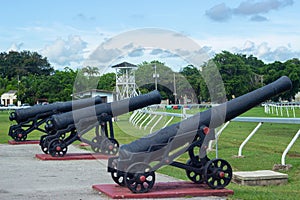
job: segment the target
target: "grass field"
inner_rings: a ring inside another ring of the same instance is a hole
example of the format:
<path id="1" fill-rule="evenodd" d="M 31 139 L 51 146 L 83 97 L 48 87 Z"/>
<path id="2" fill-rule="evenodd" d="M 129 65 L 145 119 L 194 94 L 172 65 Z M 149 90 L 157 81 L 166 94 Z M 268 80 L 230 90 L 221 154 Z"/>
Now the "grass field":
<path id="1" fill-rule="evenodd" d="M 218 153 L 219 157 L 228 161 L 231 165 L 234 171 L 259 170 L 271 170 L 274 164 L 281 164 L 281 155 L 288 144 L 299 129 L 300 125 L 276 124 L 264 123 L 258 131 L 244 147 L 243 152 L 244 158 L 234 158 L 238 153 L 238 148 L 243 141 L 255 127 L 257 123 L 231 122 L 228 127 L 224 130 L 219 139 L 218 147 Z M 289 175 L 288 184 L 279 186 L 242 186 L 232 183 L 227 186 L 228 189 L 233 189 L 235 194 L 229 199 L 300 199 L 300 139 L 298 139 L 289 152 L 286 158 L 286 164 L 291 164 L 292 168 L 288 171 L 280 171 Z M 115 132 L 115 136 L 122 145 L 130 142 L 141 136 L 149 134 L 149 129 L 139 129 L 139 127 L 134 127 L 128 123 L 129 114 L 118 117 L 118 122 L 114 123 Z M 7 136 L 9 125 L 13 123 L 8 120 L 8 112 L 0 112 L 0 143 L 6 143 L 10 138 Z M 158 171 L 184 180 L 188 180 L 184 170 L 169 166 L 165 166 Z M 263 111 L 263 107 L 256 107 L 241 116 L 272 117 L 276 117 L 276 115 L 266 115 Z M 27 139 L 39 139 L 41 133 L 37 132 L 29 135 Z M 176 160 L 178 160 L 185 163 L 188 157 L 185 153 Z M 161 127 L 169 118 L 163 118 L 157 128 Z M 210 158 L 215 158 L 215 152 L 214 151 L 207 153 Z M 300 118 L 300 109 L 296 109 L 296 116 Z M 92 137 L 92 132 L 85 137 Z M 177 119 L 172 122 L 178 122 L 181 119 Z"/>

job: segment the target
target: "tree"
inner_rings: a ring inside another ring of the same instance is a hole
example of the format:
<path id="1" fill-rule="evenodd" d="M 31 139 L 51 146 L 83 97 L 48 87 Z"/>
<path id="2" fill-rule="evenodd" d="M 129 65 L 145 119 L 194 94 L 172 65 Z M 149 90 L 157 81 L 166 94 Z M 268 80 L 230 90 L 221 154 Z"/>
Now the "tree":
<path id="1" fill-rule="evenodd" d="M 115 73 L 107 73 L 103 75 L 99 78 L 97 89 L 105 90 L 110 91 L 114 91 L 115 89 L 116 81 L 116 77 Z"/>
<path id="2" fill-rule="evenodd" d="M 181 99 L 181 102 L 183 102 L 183 99 L 186 98 L 191 100 L 191 102 L 198 102 L 197 97 L 192 87 L 186 78 L 181 74 L 177 72 L 172 71 L 172 69 L 164 64 L 158 61 L 153 61 L 149 62 L 144 62 L 138 65 L 138 68 L 135 73 L 136 77 L 136 82 L 139 88 L 142 93 L 151 91 L 155 89 L 155 77 L 153 76 L 155 72 L 155 65 L 156 67 L 156 73 L 160 75 L 157 79 L 157 86 L 158 90 L 161 94 L 163 99 L 169 99 L 172 103 L 176 103 L 178 99 Z M 174 89 L 174 85 L 176 88 L 176 101 L 174 94 L 175 90 Z M 174 75 L 175 77 L 175 85 L 174 82 Z"/>
<path id="3" fill-rule="evenodd" d="M 204 82 L 204 81 L 200 73 L 199 69 L 192 65 L 189 65 L 185 67 L 180 71 L 180 74 L 184 76 L 189 83 L 193 90 L 196 96 L 195 98 L 196 98 L 198 103 L 205 99 L 203 99 L 201 93 L 202 89 L 204 90 L 202 82 Z M 191 89 L 189 86 L 187 89 Z"/>
<path id="4" fill-rule="evenodd" d="M 36 103 L 37 99 L 43 99 L 43 98 L 47 99 L 50 103 L 58 101 L 68 101 L 72 99 L 72 95 L 74 82 L 77 72 L 69 68 L 65 68 L 64 71 L 57 70 L 51 75 L 47 76 L 43 75 L 39 76 L 35 75 L 31 75 L 25 76 L 20 79 L 18 98 L 23 102 L 29 103 L 32 105 Z"/>
<path id="5" fill-rule="evenodd" d="M 222 77 L 224 84 L 226 92 L 227 99 L 231 99 L 239 96 L 251 91 L 257 87 L 253 81 L 253 76 L 254 76 L 253 72 L 248 64 L 246 64 L 244 56 L 237 54 L 233 54 L 227 51 L 223 51 L 222 53 L 218 54 L 215 55 L 215 56 L 212 60 L 217 66 Z"/>
<path id="6" fill-rule="evenodd" d="M 300 63 L 299 59 L 295 58 L 294 58 L 283 63 L 278 61 L 268 64 L 265 66 L 263 74 L 264 74 L 264 83 L 267 84 L 272 82 L 282 76 L 288 76 L 291 80 L 293 84 L 293 88 L 291 90 L 272 98 L 272 100 L 277 101 L 280 99 L 284 100 L 292 100 L 292 98 L 294 98 L 296 93 L 298 93 L 300 85 Z"/>
<path id="7" fill-rule="evenodd" d="M 99 69 L 96 67 L 95 67 L 88 66 L 84 67 L 81 69 L 82 73 L 87 74 L 89 78 L 95 76 L 99 75 L 100 73 L 99 74 Z"/>
<path id="8" fill-rule="evenodd" d="M 13 77 L 19 76 L 18 77 L 26 76 L 30 74 L 33 75 L 49 75 L 55 70 L 51 66 L 47 60 L 47 58 L 42 57 L 42 56 L 35 52 L 24 51 L 22 52 L 10 51 L 9 53 L 3 52 L 5 53 L 0 53 L 0 77 L 3 78 L 7 77 L 10 81 Z"/>

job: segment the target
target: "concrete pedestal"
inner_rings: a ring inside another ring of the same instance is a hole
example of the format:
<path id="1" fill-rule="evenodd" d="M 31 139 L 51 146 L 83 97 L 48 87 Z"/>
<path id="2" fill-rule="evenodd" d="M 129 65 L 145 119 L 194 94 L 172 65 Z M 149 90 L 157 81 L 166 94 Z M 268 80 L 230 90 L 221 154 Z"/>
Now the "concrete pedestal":
<path id="1" fill-rule="evenodd" d="M 107 159 L 111 156 L 107 155 L 92 153 L 67 153 L 65 156 L 61 157 L 52 157 L 51 155 L 47 154 L 36 154 L 35 157 L 41 160 L 86 160 L 103 159 Z"/>
<path id="2" fill-rule="evenodd" d="M 237 172 L 233 172 L 233 177 L 232 181 L 238 184 L 244 185 L 255 186 L 277 185 L 286 184 L 288 181 L 288 175 L 286 174 L 281 173 L 269 170 L 261 170 L 257 171 L 251 171 Z"/>
<path id="3" fill-rule="evenodd" d="M 203 184 L 195 184 L 191 182 L 179 181 L 175 182 L 163 182 L 155 183 L 154 187 L 150 191 L 146 193 L 133 193 L 126 187 L 122 187 L 116 184 L 107 184 L 93 185 L 92 187 L 93 189 L 105 194 L 109 197 L 113 199 L 124 199 L 128 198 L 132 199 L 136 198 L 140 199 L 147 198 L 174 198 L 187 197 L 185 198 L 192 197 L 225 197 L 234 194 L 233 190 L 225 189 L 227 188 L 221 189 L 210 189 L 207 185 Z"/>
<path id="4" fill-rule="evenodd" d="M 9 139 L 8 144 L 13 145 L 17 145 L 32 144 L 38 144 L 41 142 L 38 140 L 30 140 L 20 141 L 10 140 Z"/>

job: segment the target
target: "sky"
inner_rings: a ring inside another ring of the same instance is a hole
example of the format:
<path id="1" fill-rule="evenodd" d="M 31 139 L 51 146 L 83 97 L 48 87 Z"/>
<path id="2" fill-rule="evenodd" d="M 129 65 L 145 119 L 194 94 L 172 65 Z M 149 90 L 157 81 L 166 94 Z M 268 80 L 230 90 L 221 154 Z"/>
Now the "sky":
<path id="1" fill-rule="evenodd" d="M 124 49 L 129 46 L 135 46 L 128 51 L 119 51 L 118 46 L 114 46 L 110 51 L 100 52 L 103 59 L 105 55 L 105 65 L 111 65 L 116 62 L 127 61 L 138 64 L 144 61 L 159 60 L 175 67 L 180 67 L 185 64 L 186 60 L 177 58 L 182 58 L 183 53 L 178 55 L 178 51 L 183 52 L 185 41 L 179 42 L 173 37 L 168 37 L 157 40 L 153 37 L 161 34 L 153 34 L 154 30 L 164 30 L 168 33 L 172 32 L 182 36 L 195 44 L 210 57 L 225 50 L 234 53 L 240 53 L 257 57 L 267 63 L 286 60 L 300 57 L 300 1 L 290 0 L 211 0 L 207 1 L 197 0 L 178 1 L 174 0 L 129 0 L 125 1 L 119 0 L 80 0 L 76 1 L 66 0 L 13 0 L 1 2 L 0 23 L 0 51 L 3 52 L 27 50 L 37 52 L 48 59 L 51 65 L 56 69 L 62 69 L 67 66 L 73 68 L 79 68 L 86 65 L 91 58 L 95 58 L 96 52 L 106 47 L 111 40 L 116 42 L 121 38 L 128 42 L 118 43 Z M 168 46 L 164 44 L 165 39 L 175 47 Z M 101 61 L 95 59 L 94 65 Z M 136 45 L 132 45 L 132 41 L 136 41 Z M 140 30 L 144 30 L 142 34 Z"/>

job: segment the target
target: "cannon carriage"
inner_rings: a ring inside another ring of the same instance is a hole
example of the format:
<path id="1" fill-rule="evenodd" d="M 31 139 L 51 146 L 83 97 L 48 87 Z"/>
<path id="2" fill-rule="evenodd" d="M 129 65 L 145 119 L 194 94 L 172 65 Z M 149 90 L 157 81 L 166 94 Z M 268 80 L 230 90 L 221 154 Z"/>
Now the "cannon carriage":
<path id="1" fill-rule="evenodd" d="M 109 155 L 113 155 L 117 154 L 119 147 L 119 142 L 114 138 L 113 118 L 123 114 L 155 104 L 159 104 L 161 101 L 161 97 L 158 91 L 153 91 L 149 93 L 122 100 L 109 103 L 105 103 L 89 107 L 55 115 L 52 116 L 46 123 L 45 129 L 47 130 L 48 134 L 42 137 L 40 143 L 43 152 L 48 153 L 53 156 L 64 156 L 67 152 L 67 147 L 75 141 L 81 141 L 89 144 L 94 152 Z M 90 140 L 83 137 L 89 131 L 95 127 L 95 136 Z"/>
<path id="2" fill-rule="evenodd" d="M 95 96 L 97 97 L 64 102 L 58 102 L 45 105 L 39 105 L 17 110 L 11 113 L 9 117 L 10 121 L 14 121 L 18 123 L 10 126 L 8 135 L 12 137 L 16 141 L 26 141 L 28 134 L 35 130 L 37 130 L 43 133 L 47 133 L 47 131 L 41 127 L 47 120 L 50 117 L 55 114 L 61 113 L 90 106 L 93 105 L 102 103 L 101 96 Z"/>
<path id="3" fill-rule="evenodd" d="M 289 78 L 285 76 L 270 84 L 217 106 L 195 115 L 178 123 L 168 126 L 149 135 L 138 139 L 130 143 L 120 146 L 118 156 L 109 158 L 107 171 L 111 174 L 112 179 L 120 186 L 125 186 L 134 193 L 144 193 L 150 191 L 154 185 L 155 181 L 155 171 L 166 165 L 170 165 L 179 168 L 184 169 L 188 178 L 193 182 L 197 184 L 206 183 L 210 188 L 217 189 L 224 188 L 230 183 L 232 176 L 232 169 L 230 165 L 226 160 L 220 159 L 209 159 L 206 153 L 207 144 L 209 140 L 214 138 L 214 129 L 220 126 L 225 122 L 227 122 L 270 98 L 291 88 L 292 84 Z M 188 153 L 189 158 L 187 162 L 183 163 L 174 160 L 184 153 Z"/>

